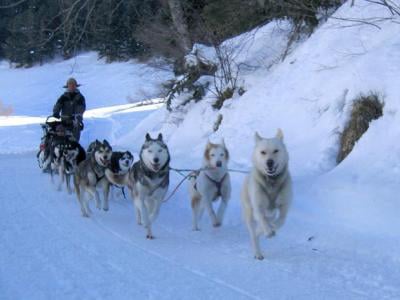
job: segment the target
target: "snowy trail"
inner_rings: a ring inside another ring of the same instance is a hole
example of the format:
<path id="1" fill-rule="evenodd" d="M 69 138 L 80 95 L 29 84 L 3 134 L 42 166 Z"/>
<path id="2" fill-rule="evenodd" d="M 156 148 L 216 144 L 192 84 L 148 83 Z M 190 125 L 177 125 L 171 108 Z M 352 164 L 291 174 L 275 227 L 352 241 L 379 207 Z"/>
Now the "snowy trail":
<path id="1" fill-rule="evenodd" d="M 109 299 L 114 298 L 165 299 L 264 299 L 270 297 L 276 299 L 336 299 L 340 297 L 348 299 L 394 299 L 399 295 L 400 261 L 380 253 L 378 259 L 373 256 L 374 248 L 369 242 L 348 232 L 329 232 L 329 228 L 320 227 L 316 230 L 305 220 L 302 210 L 295 204 L 287 226 L 277 238 L 263 243 L 268 257 L 264 262 L 252 260 L 247 233 L 241 223 L 237 196 L 233 198 L 225 226 L 216 230 L 210 227 L 206 217 L 203 223 L 202 232 L 191 232 L 190 227 L 190 210 L 186 202 L 186 190 L 181 188 L 178 194 L 162 207 L 161 214 L 154 228 L 156 239 L 152 241 L 145 240 L 143 229 L 135 224 L 133 208 L 131 202 L 117 196 L 119 192 L 115 190 L 109 213 L 95 210 L 92 203 L 93 216 L 89 219 L 81 218 L 75 196 L 56 191 L 48 176 L 39 172 L 33 153 L 17 155 L 1 155 L 0 161 L 3 216 L 0 221 L 2 241 L 0 248 L 0 287 L 3 299 Z M 371 248 L 363 253 L 357 250 L 357 245 Z M 315 234 L 315 241 L 307 242 L 307 234 Z M 234 182 L 240 180 L 240 176 L 234 176 Z M 385 266 L 385 261 L 391 265 L 393 269 Z"/>

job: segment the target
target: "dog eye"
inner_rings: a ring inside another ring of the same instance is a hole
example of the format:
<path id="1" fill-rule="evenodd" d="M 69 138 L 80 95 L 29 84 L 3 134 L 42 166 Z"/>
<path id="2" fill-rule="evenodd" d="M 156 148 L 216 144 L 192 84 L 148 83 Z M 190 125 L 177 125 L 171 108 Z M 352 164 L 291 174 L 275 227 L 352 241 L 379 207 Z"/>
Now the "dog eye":
<path id="1" fill-rule="evenodd" d="M 215 154 L 211 154 L 211 157 L 215 157 Z"/>
<path id="2" fill-rule="evenodd" d="M 223 157 L 224 157 L 224 153 L 221 153 L 220 156 Z"/>
<path id="3" fill-rule="evenodd" d="M 280 151 L 277 149 L 275 149 L 273 153 L 278 153 Z"/>
<path id="4" fill-rule="evenodd" d="M 162 149 L 159 149 L 158 152 L 161 153 L 162 151 Z"/>
<path id="5" fill-rule="evenodd" d="M 261 152 L 262 155 L 266 155 L 267 154 L 266 151 L 261 151 Z"/>
<path id="6" fill-rule="evenodd" d="M 150 153 L 154 152 L 152 150 L 148 150 L 149 154 Z"/>

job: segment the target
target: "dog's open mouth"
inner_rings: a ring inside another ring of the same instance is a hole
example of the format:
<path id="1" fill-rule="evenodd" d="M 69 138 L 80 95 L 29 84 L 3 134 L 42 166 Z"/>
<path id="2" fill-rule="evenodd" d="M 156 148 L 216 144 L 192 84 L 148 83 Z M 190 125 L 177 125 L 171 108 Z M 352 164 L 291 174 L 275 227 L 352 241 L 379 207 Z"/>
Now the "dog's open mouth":
<path id="1" fill-rule="evenodd" d="M 275 176 L 276 174 L 277 168 L 278 170 L 278 165 L 275 165 L 275 166 L 271 168 L 267 168 L 266 171 L 267 175 L 270 176 Z"/>
<path id="2" fill-rule="evenodd" d="M 109 161 L 103 158 L 100 158 L 100 160 L 103 165 L 104 166 L 108 166 L 109 162 Z"/>
<path id="3" fill-rule="evenodd" d="M 160 168 L 160 163 L 152 163 L 151 165 L 154 171 L 158 171 Z"/>

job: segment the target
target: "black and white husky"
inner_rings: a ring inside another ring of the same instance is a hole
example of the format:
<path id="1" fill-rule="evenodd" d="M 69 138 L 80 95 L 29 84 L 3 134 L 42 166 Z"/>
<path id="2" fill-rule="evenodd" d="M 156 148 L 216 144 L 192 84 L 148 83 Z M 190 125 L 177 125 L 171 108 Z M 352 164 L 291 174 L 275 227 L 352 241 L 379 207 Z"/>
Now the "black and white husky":
<path id="1" fill-rule="evenodd" d="M 122 175 L 128 173 L 133 164 L 134 158 L 130 151 L 121 152 L 117 151 L 113 151 L 115 152 L 112 152 L 110 164 L 109 169 L 110 169 L 112 173 Z"/>
<path id="2" fill-rule="evenodd" d="M 229 153 L 225 145 L 224 141 L 220 144 L 215 144 L 208 142 L 204 153 L 202 170 L 189 180 L 189 190 L 191 198 L 192 213 L 193 219 L 193 230 L 199 230 L 198 222 L 206 208 L 212 223 L 215 228 L 222 224 L 225 210 L 231 193 L 231 188 L 230 177 L 227 168 L 229 157 Z M 220 199 L 221 200 L 216 214 L 211 203 Z"/>
<path id="3" fill-rule="evenodd" d="M 169 187 L 169 168 L 170 156 L 167 145 L 164 143 L 162 134 L 158 135 L 157 139 L 153 139 L 147 132 L 145 140 L 140 152 L 140 157 L 139 161 L 135 162 L 127 174 L 123 175 L 114 173 L 110 170 L 106 170 L 106 177 L 111 183 L 120 186 L 126 186 L 129 188 L 135 207 L 137 221 L 140 225 L 143 223 L 146 230 L 146 236 L 149 240 L 153 238 L 152 229 L 152 224 L 158 216 L 160 207 Z"/>
<path id="4" fill-rule="evenodd" d="M 90 145 L 91 150 L 86 159 L 78 165 L 74 178 L 74 185 L 81 208 L 82 216 L 89 217 L 90 211 L 87 197 L 85 197 L 85 193 L 87 193 L 96 200 L 96 207 L 100 210 L 100 197 L 97 188 L 102 186 L 104 195 L 103 202 L 103 210 L 107 211 L 108 209 L 109 183 L 105 176 L 105 169 L 109 166 L 112 153 L 112 148 L 109 143 L 105 140 L 101 142 L 97 140 Z"/>
<path id="5" fill-rule="evenodd" d="M 50 158 L 51 156 L 50 170 L 52 182 L 54 182 L 53 176 L 55 171 L 60 176 L 60 180 L 58 185 L 58 189 L 60 191 L 65 180 L 66 184 L 67 190 L 71 195 L 72 191 L 70 184 L 70 177 L 74 174 L 79 163 L 86 159 L 86 154 L 84 149 L 78 142 L 66 139 L 61 142 L 54 144 L 50 151 L 51 151 Z"/>

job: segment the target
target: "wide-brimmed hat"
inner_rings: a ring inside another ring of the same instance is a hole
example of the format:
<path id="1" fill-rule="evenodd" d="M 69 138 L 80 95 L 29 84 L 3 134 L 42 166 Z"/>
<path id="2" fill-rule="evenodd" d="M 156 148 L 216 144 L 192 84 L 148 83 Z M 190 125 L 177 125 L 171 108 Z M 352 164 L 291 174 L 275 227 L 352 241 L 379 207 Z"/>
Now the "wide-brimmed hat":
<path id="1" fill-rule="evenodd" d="M 68 84 L 70 83 L 74 83 L 76 86 L 77 87 L 81 86 L 81 84 L 78 84 L 75 78 L 72 77 L 68 79 L 66 83 L 63 87 L 64 88 L 68 88 Z"/>

